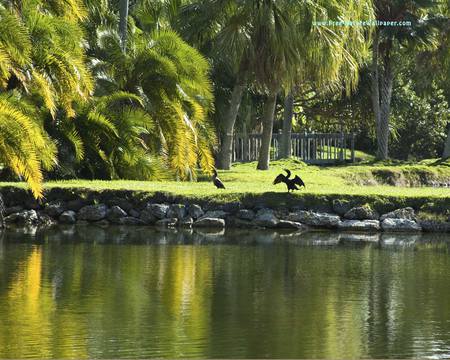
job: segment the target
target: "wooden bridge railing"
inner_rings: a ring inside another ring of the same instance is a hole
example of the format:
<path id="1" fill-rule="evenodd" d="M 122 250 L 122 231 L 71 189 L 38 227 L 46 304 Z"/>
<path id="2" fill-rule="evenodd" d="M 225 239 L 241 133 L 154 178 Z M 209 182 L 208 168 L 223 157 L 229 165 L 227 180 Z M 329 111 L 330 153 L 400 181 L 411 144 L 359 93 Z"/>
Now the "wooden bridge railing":
<path id="1" fill-rule="evenodd" d="M 291 136 L 291 153 L 292 157 L 300 159 L 308 163 L 317 164 L 329 164 L 348 161 L 354 162 L 355 158 L 354 145 L 354 134 L 334 133 L 293 133 Z M 240 135 L 235 135 L 233 146 L 233 162 L 257 161 L 259 154 L 259 150 L 261 145 L 262 135 L 258 134 Z M 273 134 L 271 145 L 271 160 L 275 160 L 279 158 L 282 134 Z"/>

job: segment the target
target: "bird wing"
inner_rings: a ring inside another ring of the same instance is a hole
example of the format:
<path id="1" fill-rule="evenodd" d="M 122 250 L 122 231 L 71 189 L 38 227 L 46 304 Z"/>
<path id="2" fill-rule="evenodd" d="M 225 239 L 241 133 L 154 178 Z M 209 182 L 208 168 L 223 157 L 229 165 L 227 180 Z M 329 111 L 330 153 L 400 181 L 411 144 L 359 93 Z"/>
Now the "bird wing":
<path id="1" fill-rule="evenodd" d="M 302 179 L 297 175 L 296 175 L 293 180 L 293 183 L 300 186 L 300 187 L 303 186 L 306 188 L 306 186 Z"/>
<path id="2" fill-rule="evenodd" d="M 215 178 L 214 181 L 214 185 L 218 188 L 225 189 L 225 187 L 221 180 L 219 178 Z"/>

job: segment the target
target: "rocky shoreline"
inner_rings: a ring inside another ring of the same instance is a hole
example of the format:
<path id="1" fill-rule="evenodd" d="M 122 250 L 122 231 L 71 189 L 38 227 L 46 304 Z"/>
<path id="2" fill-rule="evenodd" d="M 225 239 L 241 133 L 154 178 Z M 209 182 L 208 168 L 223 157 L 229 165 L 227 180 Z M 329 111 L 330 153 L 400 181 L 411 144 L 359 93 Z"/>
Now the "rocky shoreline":
<path id="1" fill-rule="evenodd" d="M 271 208 L 257 203 L 251 208 L 239 202 L 220 204 L 209 203 L 200 204 L 188 199 L 163 199 L 156 197 L 130 197 L 130 192 L 118 191 L 111 191 L 104 193 L 89 192 L 88 195 L 70 190 L 59 189 L 48 196 L 46 201 L 38 202 L 31 198 L 22 189 L 3 189 L 2 194 L 6 206 L 3 213 L 5 226 L 48 226 L 56 224 L 95 224 L 100 226 L 117 225 L 139 226 L 143 225 L 167 228 L 216 228 L 289 229 L 293 231 L 306 231 L 312 229 L 328 229 L 353 232 L 450 232 L 450 217 L 446 221 L 422 220 L 417 217 L 414 207 L 406 207 L 380 214 L 368 204 L 354 206 L 351 202 L 342 200 L 333 200 L 329 207 L 332 211 L 319 211 L 302 206 L 294 207 L 277 207 Z"/>

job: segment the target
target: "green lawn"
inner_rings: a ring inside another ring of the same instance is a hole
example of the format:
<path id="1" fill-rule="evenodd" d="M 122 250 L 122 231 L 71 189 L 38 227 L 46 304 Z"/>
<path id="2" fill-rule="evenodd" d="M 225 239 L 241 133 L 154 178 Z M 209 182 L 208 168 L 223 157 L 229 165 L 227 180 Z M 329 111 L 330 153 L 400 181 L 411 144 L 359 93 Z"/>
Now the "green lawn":
<path id="1" fill-rule="evenodd" d="M 380 164 L 370 165 L 346 165 L 330 167 L 307 166 L 301 162 L 294 160 L 290 161 L 278 161 L 272 162 L 270 171 L 256 171 L 256 163 L 237 164 L 229 171 L 219 171 L 219 176 L 226 186 L 227 190 L 218 190 L 210 182 L 208 178 L 204 176 L 197 182 L 177 182 L 173 181 L 161 182 L 131 181 L 120 180 L 114 181 L 99 181 L 77 180 L 46 182 L 45 188 L 62 187 L 81 187 L 95 190 L 114 189 L 122 189 L 153 192 L 161 191 L 183 196 L 205 198 L 212 198 L 218 200 L 228 200 L 237 199 L 243 195 L 256 195 L 264 193 L 285 193 L 286 189 L 284 184 L 272 185 L 273 178 L 284 168 L 289 168 L 296 174 L 300 175 L 306 184 L 306 189 L 302 189 L 295 194 L 322 195 L 356 195 L 367 196 L 374 195 L 406 197 L 450 198 L 450 188 L 444 188 L 396 186 L 382 185 L 378 184 L 385 178 L 392 179 L 408 180 L 420 177 L 434 178 L 448 181 L 450 177 L 450 167 L 445 165 L 400 165 L 392 166 Z M 12 185 L 19 186 L 24 186 L 23 184 L 13 183 L 0 183 L 0 186 Z M 368 183 L 373 185 L 363 185 Z"/>

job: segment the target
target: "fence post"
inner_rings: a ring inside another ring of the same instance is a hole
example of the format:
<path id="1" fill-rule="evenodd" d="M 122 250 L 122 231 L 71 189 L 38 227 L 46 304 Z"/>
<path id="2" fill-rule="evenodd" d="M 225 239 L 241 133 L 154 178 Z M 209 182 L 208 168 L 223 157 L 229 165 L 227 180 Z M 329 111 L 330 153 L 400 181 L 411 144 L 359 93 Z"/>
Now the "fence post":
<path id="1" fill-rule="evenodd" d="M 351 135 L 351 162 L 354 163 L 355 161 L 355 135 L 353 132 Z"/>

